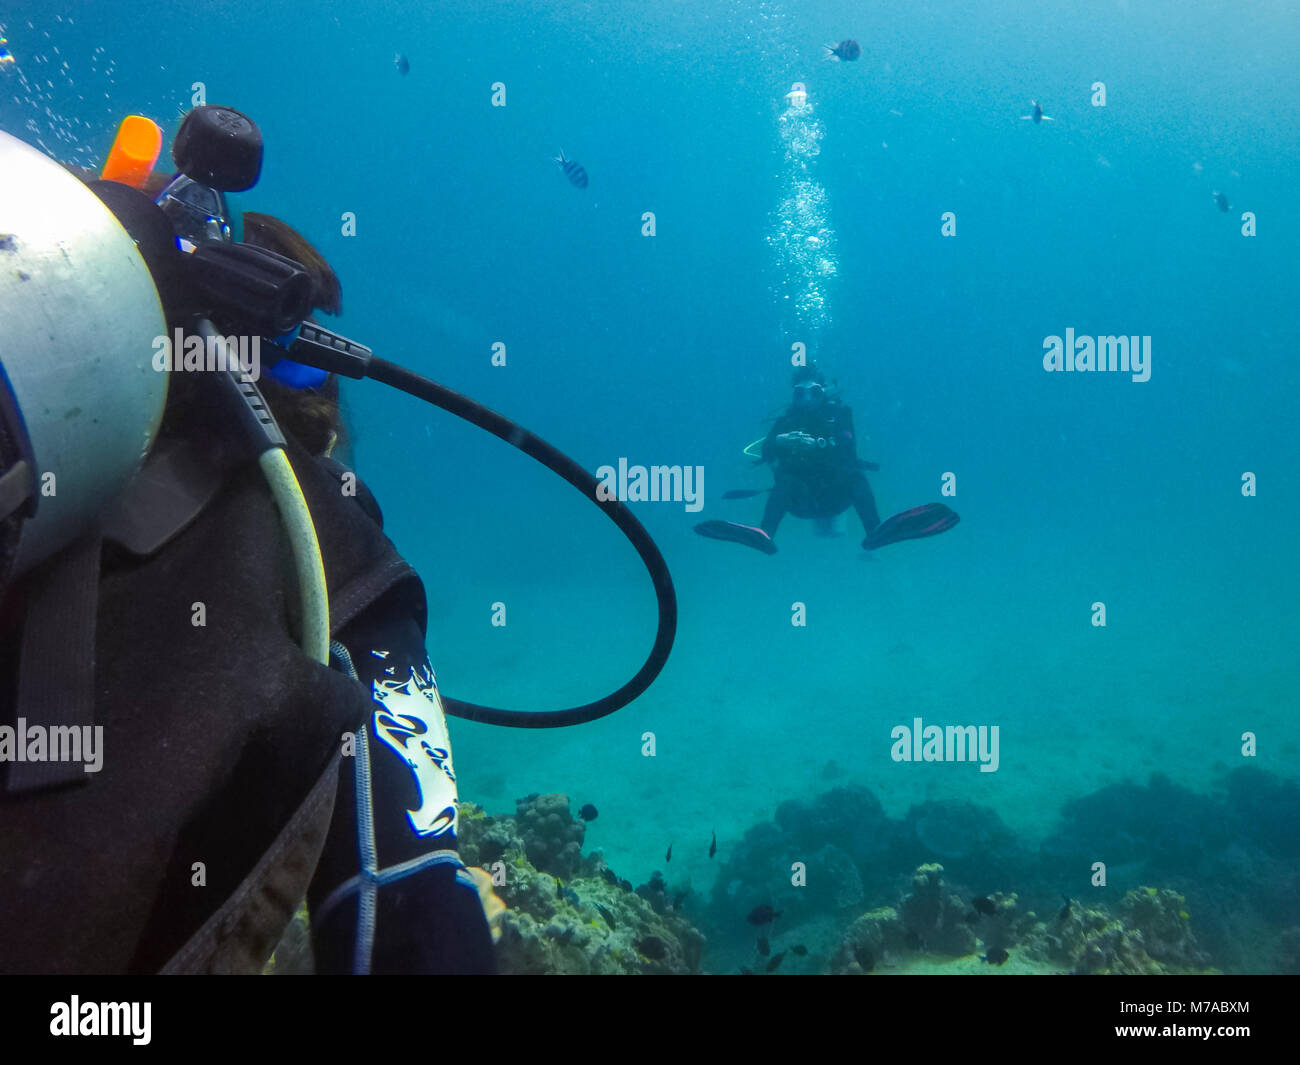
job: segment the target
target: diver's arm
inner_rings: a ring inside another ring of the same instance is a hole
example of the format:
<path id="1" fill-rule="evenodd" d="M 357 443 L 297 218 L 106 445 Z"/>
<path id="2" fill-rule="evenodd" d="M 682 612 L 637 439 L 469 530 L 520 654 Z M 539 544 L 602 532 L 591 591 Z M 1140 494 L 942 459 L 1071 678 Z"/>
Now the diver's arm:
<path id="1" fill-rule="evenodd" d="M 788 438 L 791 431 L 797 431 L 798 427 L 796 420 L 787 412 L 779 417 L 773 425 L 763 443 L 760 463 L 770 463 L 790 453 L 792 449 L 789 444 Z"/>
<path id="2" fill-rule="evenodd" d="M 836 421 L 834 430 L 837 460 L 847 465 L 857 465 L 856 436 L 851 408 L 842 404 L 836 414 Z"/>
<path id="3" fill-rule="evenodd" d="M 308 899 L 318 972 L 431 973 L 480 973 L 493 971 L 492 941 L 479 897 L 456 853 L 455 824 L 457 797 L 447 730 L 419 624 L 409 610 L 394 611 L 391 600 L 376 605 L 342 634 L 358 677 L 375 700 L 364 734 L 358 733 L 354 757 L 344 759 L 333 822 Z M 370 869 L 370 883 L 363 882 L 362 869 Z M 373 905 L 373 921 L 364 915 Z"/>
<path id="4" fill-rule="evenodd" d="M 759 464 L 769 463 L 775 461 L 780 447 L 776 442 L 776 438 L 780 431 L 784 416 L 774 422 L 763 442 Z"/>

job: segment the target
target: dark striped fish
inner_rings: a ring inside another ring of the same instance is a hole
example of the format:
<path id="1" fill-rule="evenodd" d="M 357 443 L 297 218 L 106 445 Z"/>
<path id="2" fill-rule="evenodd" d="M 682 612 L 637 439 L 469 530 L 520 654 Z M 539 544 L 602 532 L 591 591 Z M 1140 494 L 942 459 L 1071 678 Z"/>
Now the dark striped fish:
<path id="1" fill-rule="evenodd" d="M 578 188 L 586 188 L 589 183 L 588 175 L 583 167 L 574 160 L 567 159 L 562 150 L 555 160 L 568 179 L 571 184 Z"/>
<path id="2" fill-rule="evenodd" d="M 861 47 L 855 39 L 847 39 L 837 44 L 824 44 L 824 58 L 830 60 L 855 61 L 861 56 Z"/>

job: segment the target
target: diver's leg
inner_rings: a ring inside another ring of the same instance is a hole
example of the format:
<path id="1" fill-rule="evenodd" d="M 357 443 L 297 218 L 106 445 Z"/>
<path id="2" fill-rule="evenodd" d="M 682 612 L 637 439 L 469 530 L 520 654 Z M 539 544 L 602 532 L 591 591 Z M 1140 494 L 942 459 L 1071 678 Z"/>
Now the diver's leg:
<path id="1" fill-rule="evenodd" d="M 792 494 L 789 480 L 785 478 L 778 478 L 770 492 L 765 508 L 761 524 L 761 528 L 769 537 L 774 539 L 777 529 L 783 518 L 792 508 Z"/>
<path id="2" fill-rule="evenodd" d="M 860 472 L 855 472 L 850 481 L 850 492 L 852 504 L 864 527 L 864 531 L 867 535 L 881 523 L 872 491 L 864 475 Z"/>

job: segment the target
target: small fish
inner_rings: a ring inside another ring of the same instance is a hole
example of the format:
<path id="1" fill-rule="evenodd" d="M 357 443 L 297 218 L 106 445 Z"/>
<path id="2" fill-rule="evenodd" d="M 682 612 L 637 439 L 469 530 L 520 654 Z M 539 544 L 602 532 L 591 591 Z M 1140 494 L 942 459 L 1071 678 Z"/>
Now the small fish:
<path id="1" fill-rule="evenodd" d="M 824 44 L 825 54 L 823 58 L 834 61 L 855 61 L 861 56 L 861 47 L 855 39 L 847 39 L 837 44 Z"/>
<path id="2" fill-rule="evenodd" d="M 585 189 L 589 183 L 588 176 L 584 168 L 575 161 L 566 158 L 562 150 L 555 160 L 572 185 L 580 189 Z"/>
<path id="3" fill-rule="evenodd" d="M 1215 201 L 1220 211 L 1226 213 L 1230 211 L 1230 204 L 1225 194 L 1216 190 L 1212 194 Z"/>
<path id="4" fill-rule="evenodd" d="M 780 916 L 780 911 L 775 911 L 773 907 L 767 904 L 763 904 L 754 908 L 747 917 L 747 921 L 753 925 L 760 926 L 770 923 Z"/>
<path id="5" fill-rule="evenodd" d="M 616 923 L 610 911 L 602 905 L 598 903 L 592 903 L 601 915 L 611 930 L 616 930 Z"/>
<path id="6" fill-rule="evenodd" d="M 986 897 L 977 897 L 972 900 L 972 905 L 977 912 L 986 915 L 994 915 L 997 911 L 997 906 L 993 901 Z"/>
<path id="7" fill-rule="evenodd" d="M 1068 898 L 1063 896 L 1065 899 L 1065 903 L 1057 915 L 1057 922 L 1063 922 L 1068 918 L 1071 912 L 1072 901 Z"/>
<path id="8" fill-rule="evenodd" d="M 668 952 L 665 943 L 659 938 L 655 936 L 646 936 L 634 944 L 637 950 L 646 957 L 655 960 L 661 960 L 666 957 Z"/>
<path id="9" fill-rule="evenodd" d="M 571 888 L 565 888 L 562 897 L 567 900 L 575 906 L 581 905 L 581 901 L 579 895 Z"/>
<path id="10" fill-rule="evenodd" d="M 1054 121 L 1053 118 L 1044 114 L 1040 105 L 1035 101 L 1031 101 L 1032 112 L 1028 115 L 1020 116 L 1022 120 L 1030 120 L 1037 124 L 1043 121 Z"/>
<path id="11" fill-rule="evenodd" d="M 773 972 L 780 966 L 786 954 L 786 951 L 782 951 L 771 957 L 766 966 L 766 972 Z"/>
<path id="12" fill-rule="evenodd" d="M 874 969 L 875 960 L 872 952 L 864 947 L 859 947 L 854 951 L 855 959 L 863 972 L 870 972 Z"/>
<path id="13" fill-rule="evenodd" d="M 408 58 L 404 54 L 398 53 L 394 59 L 395 66 L 399 74 L 404 76 L 409 73 L 410 66 Z"/>
<path id="14" fill-rule="evenodd" d="M 594 821 L 598 816 L 598 810 L 593 804 L 587 803 L 578 812 L 583 821 L 588 822 Z"/>
<path id="15" fill-rule="evenodd" d="M 557 899 L 564 899 L 564 890 L 562 881 L 557 878 L 556 881 L 556 895 Z"/>
<path id="16" fill-rule="evenodd" d="M 612 869 L 605 867 L 602 871 L 601 875 L 607 882 L 613 885 L 618 886 L 620 882 L 619 879 Z"/>
<path id="17" fill-rule="evenodd" d="M 666 853 L 665 861 L 670 863 L 672 854 L 672 843 L 670 843 Z"/>
<path id="18" fill-rule="evenodd" d="M 802 945 L 797 945 L 792 948 L 793 953 L 798 956 L 806 956 L 808 952 L 807 946 L 800 944 Z"/>
<path id="19" fill-rule="evenodd" d="M 768 939 L 761 935 L 757 940 L 757 950 L 761 956 L 766 957 L 770 955 L 770 944 Z"/>
<path id="20" fill-rule="evenodd" d="M 713 832 L 711 844 L 709 851 L 709 858 L 713 858 L 716 854 L 717 850 L 716 831 L 715 829 Z"/>
<path id="21" fill-rule="evenodd" d="M 1008 952 L 1002 948 L 993 948 L 980 958 L 982 960 L 994 965 L 1000 965 L 1004 963 L 1008 960 L 1009 956 Z"/>

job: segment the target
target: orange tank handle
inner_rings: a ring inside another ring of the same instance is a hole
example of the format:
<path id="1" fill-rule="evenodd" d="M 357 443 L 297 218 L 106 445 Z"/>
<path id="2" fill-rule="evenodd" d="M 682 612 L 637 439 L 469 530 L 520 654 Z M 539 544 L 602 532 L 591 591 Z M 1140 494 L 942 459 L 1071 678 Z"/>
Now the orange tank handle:
<path id="1" fill-rule="evenodd" d="M 162 149 L 162 129 L 151 120 L 141 115 L 129 115 L 122 121 L 104 166 L 101 176 L 104 180 L 111 180 L 142 189 Z"/>

